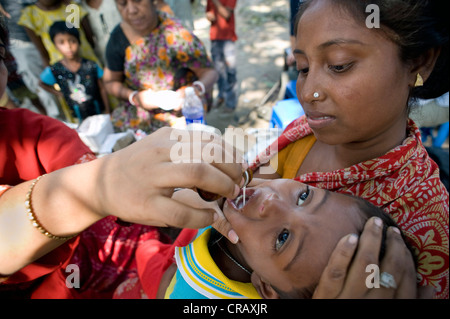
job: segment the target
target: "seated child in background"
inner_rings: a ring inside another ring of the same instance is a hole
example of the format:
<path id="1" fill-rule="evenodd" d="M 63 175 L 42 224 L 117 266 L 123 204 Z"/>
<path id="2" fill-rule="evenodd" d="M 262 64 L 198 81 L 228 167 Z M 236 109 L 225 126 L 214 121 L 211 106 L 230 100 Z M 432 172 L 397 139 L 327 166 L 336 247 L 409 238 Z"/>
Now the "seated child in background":
<path id="1" fill-rule="evenodd" d="M 52 24 L 57 21 L 74 21 L 71 23 L 77 23 L 79 28 L 81 42 L 80 51 L 82 56 L 95 62 L 100 63 L 100 61 L 96 55 L 94 50 L 95 44 L 92 29 L 88 17 L 88 12 L 75 1 L 67 0 L 39 0 L 35 1 L 26 1 L 35 3 L 26 6 L 22 9 L 20 18 L 18 24 L 24 27 L 27 34 L 38 50 L 41 56 L 44 66 L 52 65 L 61 59 L 61 55 L 55 47 L 52 41 L 49 33 L 49 29 Z M 22 3 L 25 1 L 19 1 Z"/>
<path id="2" fill-rule="evenodd" d="M 104 113 L 110 113 L 108 98 L 102 79 L 103 75 L 103 71 L 95 62 L 81 57 L 79 53 L 80 43 L 79 31 L 74 27 L 68 27 L 65 21 L 57 21 L 49 29 L 50 36 L 55 46 L 63 56 L 63 59 L 48 67 L 42 72 L 40 85 L 45 89 L 54 94 L 63 96 L 73 114 L 80 122 L 89 116 Z M 57 83 L 62 91 L 58 92 L 53 86 Z"/>
<path id="3" fill-rule="evenodd" d="M 138 270 L 139 276 L 119 286 L 115 298 L 163 297 L 175 299 L 238 298 L 311 298 L 323 271 L 336 245 L 341 238 L 351 233 L 360 234 L 367 220 L 372 217 L 379 217 L 386 226 L 396 226 L 392 219 L 380 209 L 359 198 L 310 187 L 297 181 L 286 179 L 268 180 L 246 190 L 246 201 L 240 196 L 233 201 L 225 201 L 223 208 L 223 213 L 239 237 L 239 241 L 235 246 L 213 229 L 208 228 L 192 241 L 197 232 L 192 230 L 183 230 L 173 246 L 161 244 L 157 249 L 153 242 L 146 248 L 144 244 L 137 253 Z M 199 203 L 199 207 L 205 206 L 199 197 L 190 190 L 184 190 L 175 193 L 177 200 Z M 382 247 L 380 255 L 380 260 L 384 253 Z M 175 252 L 175 264 L 172 258 Z"/>

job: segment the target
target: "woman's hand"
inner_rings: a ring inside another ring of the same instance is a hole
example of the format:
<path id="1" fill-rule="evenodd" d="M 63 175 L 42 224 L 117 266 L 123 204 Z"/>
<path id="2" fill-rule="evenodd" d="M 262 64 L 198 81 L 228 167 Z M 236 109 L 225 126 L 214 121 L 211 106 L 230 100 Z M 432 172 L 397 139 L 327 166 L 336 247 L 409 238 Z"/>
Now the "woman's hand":
<path id="1" fill-rule="evenodd" d="M 148 110 L 150 110 L 160 108 L 153 103 L 152 104 L 153 98 L 153 96 L 155 92 L 151 89 L 145 89 L 147 90 L 142 90 L 138 92 L 134 98 L 134 101 L 136 101 L 136 105 Z"/>
<path id="2" fill-rule="evenodd" d="M 157 226 L 169 226 L 191 228 L 200 228 L 212 224 L 215 218 L 214 209 L 208 208 L 200 209 L 171 198 L 175 188 L 200 188 L 230 198 L 234 198 L 238 195 L 243 169 L 241 156 L 231 147 L 225 144 L 219 136 L 211 133 L 196 131 L 177 130 L 168 128 L 163 128 L 145 138 L 120 151 L 100 160 L 104 161 L 102 168 L 104 172 L 99 174 L 100 179 L 97 184 L 98 190 L 98 198 L 102 199 L 101 210 L 104 214 L 114 215 L 126 221 Z"/>
<path id="3" fill-rule="evenodd" d="M 65 237 L 77 234 L 105 216 L 112 215 L 125 221 L 149 225 L 199 228 L 211 225 L 215 219 L 215 210 L 210 208 L 197 208 L 188 203 L 171 199 L 175 188 L 200 188 L 232 198 L 238 195 L 243 170 L 241 157 L 232 148 L 224 144 L 221 138 L 211 133 L 164 128 L 120 151 L 84 164 L 74 165 L 47 174 L 33 187 L 32 206 L 38 219 L 45 229 L 56 236 Z M 0 275 L 8 275 L 13 273 L 59 246 L 64 242 L 51 239 L 37 231 L 28 218 L 24 203 L 31 186 L 31 180 L 11 188 L 0 197 L 0 232 L 5 240 L 0 240 Z"/>
<path id="4" fill-rule="evenodd" d="M 416 271 L 413 259 L 400 234 L 398 229 L 391 227 L 387 230 L 386 247 L 386 253 L 380 264 L 378 260 L 382 235 L 382 227 L 376 218 L 371 218 L 366 224 L 365 228 L 359 240 L 355 235 L 348 235 L 340 241 L 334 251 L 315 291 L 313 298 L 325 298 L 330 299 L 339 298 L 348 299 L 371 298 L 418 298 L 418 291 L 416 281 Z M 374 272 L 374 266 L 378 267 L 380 276 L 384 271 L 393 276 L 396 283 L 396 287 L 387 288 L 382 286 L 369 288 L 371 280 L 380 280 Z M 366 267 L 373 264 L 371 269 Z"/>
<path id="5" fill-rule="evenodd" d="M 133 101 L 136 101 L 136 105 L 148 110 L 155 109 L 162 109 L 167 111 L 172 110 L 177 111 L 181 110 L 184 99 L 184 89 L 175 91 L 170 90 L 154 91 L 151 89 L 146 89 L 148 90 L 139 91 L 134 98 Z"/>

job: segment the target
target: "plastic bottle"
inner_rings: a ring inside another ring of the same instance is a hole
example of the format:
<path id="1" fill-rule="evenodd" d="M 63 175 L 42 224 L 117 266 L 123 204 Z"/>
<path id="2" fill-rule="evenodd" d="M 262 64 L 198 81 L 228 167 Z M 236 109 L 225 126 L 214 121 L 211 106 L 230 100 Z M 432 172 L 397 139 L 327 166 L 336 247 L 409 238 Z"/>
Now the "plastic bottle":
<path id="1" fill-rule="evenodd" d="M 182 114 L 183 114 L 186 120 L 186 124 L 188 125 L 192 123 L 198 123 L 205 124 L 203 104 L 200 98 L 197 96 L 193 87 L 187 87 L 185 90 L 185 100 L 183 104 L 182 110 Z"/>

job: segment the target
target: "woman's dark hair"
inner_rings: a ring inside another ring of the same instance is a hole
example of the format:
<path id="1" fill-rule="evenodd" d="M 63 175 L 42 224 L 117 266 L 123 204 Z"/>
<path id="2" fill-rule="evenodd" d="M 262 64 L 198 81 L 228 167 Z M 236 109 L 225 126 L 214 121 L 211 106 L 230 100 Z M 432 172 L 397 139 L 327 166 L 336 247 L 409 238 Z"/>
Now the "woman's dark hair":
<path id="1" fill-rule="evenodd" d="M 9 45 L 9 33 L 5 19 L 5 18 L 1 13 L 0 16 L 0 38 L 4 45 L 7 46 Z"/>
<path id="2" fill-rule="evenodd" d="M 75 37 L 78 41 L 79 44 L 80 42 L 80 34 L 77 28 L 69 23 L 68 23 L 64 21 L 57 21 L 52 24 L 52 25 L 49 30 L 49 34 L 52 41 L 53 43 L 54 41 L 54 37 L 58 34 L 69 34 Z"/>
<path id="3" fill-rule="evenodd" d="M 400 59 L 406 63 L 418 58 L 432 48 L 440 48 L 441 52 L 432 73 L 423 86 L 411 89 L 410 98 L 430 99 L 438 97 L 449 91 L 449 67 L 448 63 L 449 55 L 448 44 L 449 40 L 448 19 L 448 13 L 446 9 L 446 1 L 438 0 L 333 0 L 329 2 L 349 13 L 364 24 L 367 17 L 366 9 L 369 4 L 377 5 L 380 11 L 380 31 L 384 32 L 388 38 L 400 47 Z M 304 12 L 314 0 L 306 0 L 301 3 L 296 20 L 296 27 Z M 297 29 L 294 33 L 297 37 Z"/>

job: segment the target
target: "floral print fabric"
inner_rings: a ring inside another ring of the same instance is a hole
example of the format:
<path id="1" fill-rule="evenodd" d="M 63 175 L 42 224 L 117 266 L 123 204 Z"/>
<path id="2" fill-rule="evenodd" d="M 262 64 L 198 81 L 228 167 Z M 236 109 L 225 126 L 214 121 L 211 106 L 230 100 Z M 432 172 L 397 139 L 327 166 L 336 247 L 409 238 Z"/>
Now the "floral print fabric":
<path id="1" fill-rule="evenodd" d="M 212 67 L 212 63 L 209 58 L 202 42 L 194 35 L 165 13 L 158 12 L 159 25 L 151 34 L 129 45 L 125 51 L 124 71 L 126 85 L 135 90 L 143 90 L 148 89 L 157 90 L 175 90 L 182 86 L 187 85 L 188 81 L 185 70 L 195 68 L 205 68 Z M 169 125 L 173 115 L 167 114 L 161 114 L 157 111 L 149 111 L 126 104 L 113 113 L 115 127 L 121 130 L 128 128 L 137 129 L 139 128 L 149 133 L 160 127 Z"/>

